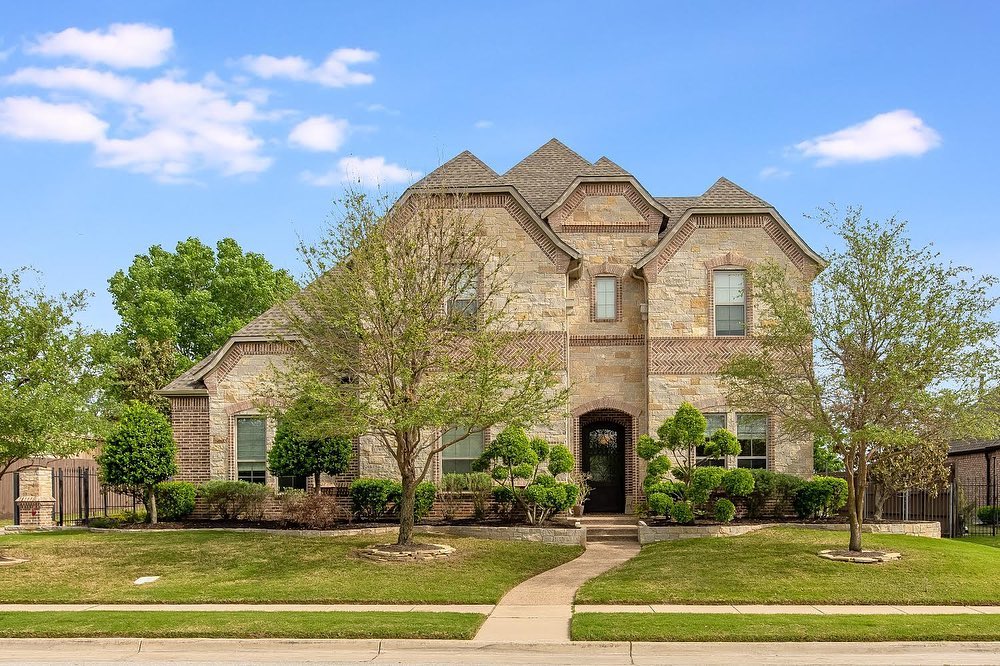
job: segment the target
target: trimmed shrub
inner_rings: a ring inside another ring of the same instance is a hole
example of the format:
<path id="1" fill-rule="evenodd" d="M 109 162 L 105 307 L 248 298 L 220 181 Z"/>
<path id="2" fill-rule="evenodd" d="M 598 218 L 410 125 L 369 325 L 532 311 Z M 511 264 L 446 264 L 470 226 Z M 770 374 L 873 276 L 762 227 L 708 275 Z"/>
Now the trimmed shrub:
<path id="1" fill-rule="evenodd" d="M 469 474 L 450 473 L 442 475 L 440 487 L 443 492 L 455 493 L 465 491 L 468 487 Z"/>
<path id="2" fill-rule="evenodd" d="M 846 480 L 834 477 L 817 476 L 812 480 L 804 483 L 795 493 L 793 504 L 796 512 L 800 518 L 824 518 L 833 515 L 847 503 L 847 484 Z"/>
<path id="3" fill-rule="evenodd" d="M 755 487 L 755 480 L 753 475 L 748 469 L 736 468 L 727 471 L 722 479 L 721 485 L 724 491 L 731 497 L 744 497 L 750 495 L 753 491 Z"/>
<path id="4" fill-rule="evenodd" d="M 691 524 L 694 520 L 694 515 L 691 503 L 688 501 L 681 501 L 674 503 L 671 509 L 671 516 L 678 524 Z"/>
<path id="5" fill-rule="evenodd" d="M 494 486 L 493 480 L 489 474 L 479 472 L 470 474 L 467 477 L 468 490 L 473 494 L 473 507 L 475 518 L 481 520 L 485 518 L 488 512 L 489 502 Z"/>
<path id="6" fill-rule="evenodd" d="M 699 467 L 694 470 L 692 479 L 687 498 L 693 504 L 703 504 L 708 502 L 712 492 L 716 490 L 720 485 L 724 476 L 726 475 L 726 469 L 719 467 L 711 466 L 709 467 Z"/>
<path id="7" fill-rule="evenodd" d="M 657 492 L 648 496 L 647 501 L 647 507 L 650 515 L 657 516 L 669 516 L 674 503 L 671 497 L 666 494 Z"/>
<path id="8" fill-rule="evenodd" d="M 549 454 L 548 470 L 550 474 L 557 476 L 572 471 L 574 464 L 573 456 L 567 447 L 562 445 L 556 445 L 551 447 Z"/>
<path id="9" fill-rule="evenodd" d="M 736 507 L 730 500 L 723 498 L 716 501 L 714 509 L 714 516 L 716 520 L 722 523 L 729 523 L 735 518 L 736 512 Z"/>
<path id="10" fill-rule="evenodd" d="M 429 515 L 433 507 L 437 492 L 437 488 L 434 483 L 426 481 L 418 484 L 415 491 L 415 504 L 414 506 L 415 520 L 419 521 Z M 402 492 L 402 488 L 400 483 L 399 493 L 401 497 Z"/>
<path id="11" fill-rule="evenodd" d="M 267 455 L 268 467 L 272 474 L 278 476 L 312 476 L 314 483 L 314 491 L 319 493 L 321 474 L 338 475 L 348 470 L 352 455 L 353 443 L 350 438 L 341 436 L 327 437 L 307 436 L 298 431 L 293 422 L 283 421 L 278 425 L 273 444 Z"/>
<path id="12" fill-rule="evenodd" d="M 201 487 L 200 492 L 205 499 L 211 513 L 224 520 L 261 520 L 263 516 L 264 502 L 271 494 L 271 490 L 265 485 L 240 481 L 225 481 L 220 480 L 208 482 Z"/>
<path id="13" fill-rule="evenodd" d="M 193 483 L 182 481 L 168 481 L 157 484 L 155 491 L 159 518 L 166 521 L 178 521 L 188 517 L 193 511 L 195 507 L 197 492 Z"/>
<path id="14" fill-rule="evenodd" d="M 982 523 L 988 525 L 1000 524 L 1000 506 L 982 506 L 977 511 L 977 516 Z"/>
<path id="15" fill-rule="evenodd" d="M 781 516 L 789 504 L 793 502 L 795 494 L 805 481 L 801 478 L 790 474 L 777 473 L 764 469 L 755 469 L 750 471 L 754 479 L 754 490 L 747 498 L 748 517 L 755 519 L 762 517 L 767 503 L 773 500 L 776 504 L 775 513 Z"/>
<path id="16" fill-rule="evenodd" d="M 351 522 L 352 518 L 351 512 L 340 505 L 335 497 L 318 493 L 307 493 L 300 490 L 295 491 L 286 491 L 282 496 L 282 518 L 284 523 L 311 529 L 330 529 L 343 522 Z"/>
<path id="17" fill-rule="evenodd" d="M 358 478 L 351 482 L 349 489 L 353 512 L 362 520 L 376 520 L 382 517 L 387 513 L 393 500 L 393 493 L 398 488 L 401 493 L 401 485 L 396 481 L 389 479 L 367 478 Z M 396 495 L 397 499 L 399 495 L 397 491 Z"/>
<path id="18" fill-rule="evenodd" d="M 493 499 L 497 506 L 498 512 L 502 520 L 511 521 L 513 510 L 513 505 L 515 500 L 514 491 L 509 487 L 504 485 L 494 486 L 492 493 Z"/>

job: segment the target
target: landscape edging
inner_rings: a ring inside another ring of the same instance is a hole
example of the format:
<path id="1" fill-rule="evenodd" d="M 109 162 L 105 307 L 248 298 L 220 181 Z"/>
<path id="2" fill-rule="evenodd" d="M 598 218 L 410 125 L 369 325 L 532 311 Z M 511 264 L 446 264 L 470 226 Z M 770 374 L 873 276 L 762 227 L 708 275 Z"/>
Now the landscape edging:
<path id="1" fill-rule="evenodd" d="M 573 545 L 586 546 L 587 530 L 585 526 L 573 528 L 564 528 L 525 526 L 465 526 L 435 525 L 433 526 L 418 526 L 418 531 L 427 533 L 480 538 L 501 541 L 525 541 L 538 542 L 555 545 Z"/>
<path id="2" fill-rule="evenodd" d="M 791 527 L 805 529 L 837 531 L 849 531 L 849 525 L 845 523 L 767 523 L 753 524 L 652 526 L 639 522 L 639 539 L 641 544 L 704 537 L 724 537 L 737 536 L 772 527 Z M 938 521 L 907 521 L 899 522 L 862 524 L 862 532 L 867 533 L 908 535 L 930 538 L 941 538 L 941 527 Z"/>

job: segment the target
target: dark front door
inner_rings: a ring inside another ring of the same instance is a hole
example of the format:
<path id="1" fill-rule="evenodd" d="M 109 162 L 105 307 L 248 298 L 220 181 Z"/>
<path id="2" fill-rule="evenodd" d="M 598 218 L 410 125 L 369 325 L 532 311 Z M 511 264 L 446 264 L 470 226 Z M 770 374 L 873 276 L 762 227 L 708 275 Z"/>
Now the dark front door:
<path id="1" fill-rule="evenodd" d="M 590 512 L 606 512 L 619 513 L 625 510 L 625 432 L 621 425 L 609 422 L 596 422 L 582 427 L 582 462 L 583 470 L 591 475 L 590 484 L 592 489 L 585 509 Z"/>

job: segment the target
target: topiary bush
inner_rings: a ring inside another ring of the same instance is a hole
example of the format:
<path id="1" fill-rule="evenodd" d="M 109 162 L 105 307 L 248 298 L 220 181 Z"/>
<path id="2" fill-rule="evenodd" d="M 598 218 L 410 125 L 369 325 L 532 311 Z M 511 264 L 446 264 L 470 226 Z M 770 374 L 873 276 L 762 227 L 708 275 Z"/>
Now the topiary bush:
<path id="1" fill-rule="evenodd" d="M 166 481 L 156 485 L 155 492 L 159 518 L 168 521 L 178 521 L 186 518 L 194 511 L 197 493 L 194 483 L 182 481 Z"/>
<path id="2" fill-rule="evenodd" d="M 336 475 L 346 472 L 349 468 L 352 455 L 353 443 L 350 438 L 342 436 L 318 436 L 307 434 L 302 423 L 296 421 L 284 420 L 278 425 L 273 444 L 267 455 L 268 468 L 274 476 L 312 476 L 314 492 L 320 493 L 321 474 Z M 302 406 L 296 406 L 288 414 L 296 413 L 307 408 Z"/>
<path id="3" fill-rule="evenodd" d="M 207 482 L 198 490 L 205 500 L 210 512 L 214 515 L 224 520 L 259 520 L 263 518 L 265 500 L 271 496 L 271 489 L 265 485 L 240 481 L 225 481 L 220 480 Z"/>
<path id="4" fill-rule="evenodd" d="M 800 518 L 827 518 L 834 514 L 846 505 L 848 487 L 845 479 L 833 477 L 817 476 L 813 480 L 804 482 L 795 493 L 793 502 L 796 513 Z"/>
<path id="5" fill-rule="evenodd" d="M 775 505 L 774 513 L 778 516 L 784 515 L 784 510 L 793 502 L 795 493 L 802 485 L 805 480 L 793 475 L 773 472 L 765 469 L 750 470 L 754 480 L 754 490 L 747 498 L 747 505 L 748 517 L 754 519 L 761 518 L 769 502 L 773 501 Z"/>
<path id="6" fill-rule="evenodd" d="M 650 515 L 655 516 L 661 516 L 666 517 L 670 515 L 674 503 L 672 498 L 668 495 L 663 493 L 655 492 L 647 497 L 647 508 Z"/>
<path id="7" fill-rule="evenodd" d="M 722 523 L 729 523 L 735 518 L 736 512 L 736 508 L 732 501 L 725 498 L 722 498 L 716 501 L 714 509 L 714 516 L 716 520 Z"/>
<path id="8" fill-rule="evenodd" d="M 976 515 L 983 524 L 989 525 L 1000 524 L 1000 506 L 983 506 L 978 509 Z"/>
<path id="9" fill-rule="evenodd" d="M 725 493 L 731 497 L 745 497 L 749 495 L 754 491 L 755 485 L 755 480 L 753 475 L 748 469 L 736 468 L 727 471 L 723 477 L 721 482 L 721 486 Z"/>
<path id="10" fill-rule="evenodd" d="M 691 482 L 687 490 L 687 495 L 686 499 L 695 505 L 704 504 L 708 502 L 712 492 L 719 488 L 723 478 L 726 474 L 726 470 L 722 467 L 699 467 L 695 469 L 692 475 Z"/>
<path id="11" fill-rule="evenodd" d="M 682 501 L 674 503 L 671 509 L 671 517 L 679 524 L 685 525 L 693 523 L 694 519 L 694 514 L 692 506 L 689 501 Z"/>
<path id="12" fill-rule="evenodd" d="M 387 513 L 392 502 L 393 492 L 400 483 L 389 479 L 367 478 L 357 478 L 350 484 L 349 491 L 353 511 L 361 520 L 376 520 L 382 517 Z"/>

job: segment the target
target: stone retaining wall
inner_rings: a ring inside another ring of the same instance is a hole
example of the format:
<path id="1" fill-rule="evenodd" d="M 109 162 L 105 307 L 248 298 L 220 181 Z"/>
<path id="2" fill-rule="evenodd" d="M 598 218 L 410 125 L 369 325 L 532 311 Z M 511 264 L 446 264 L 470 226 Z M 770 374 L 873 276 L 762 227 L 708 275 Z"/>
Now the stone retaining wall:
<path id="1" fill-rule="evenodd" d="M 779 523 L 673 526 L 660 526 L 652 527 L 640 522 L 639 527 L 639 539 L 641 544 L 704 537 L 722 537 L 737 536 L 772 527 L 792 527 L 806 529 L 837 531 L 849 531 L 849 525 L 845 523 L 824 524 L 820 523 Z M 863 533 L 874 533 L 897 534 L 935 538 L 941 538 L 941 527 L 938 521 L 910 521 L 904 522 L 863 524 L 862 529 Z"/>
<path id="2" fill-rule="evenodd" d="M 431 534 L 438 534 L 503 541 L 528 541 L 559 545 L 569 545 L 586 546 L 586 527 L 572 528 L 539 527 L 523 526 L 440 526 L 418 525 L 415 531 Z"/>

